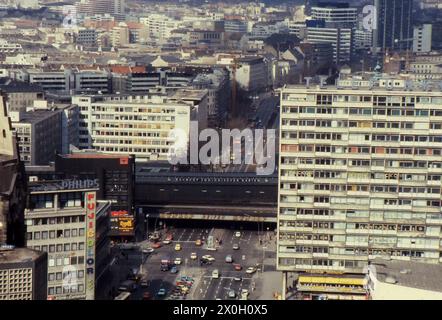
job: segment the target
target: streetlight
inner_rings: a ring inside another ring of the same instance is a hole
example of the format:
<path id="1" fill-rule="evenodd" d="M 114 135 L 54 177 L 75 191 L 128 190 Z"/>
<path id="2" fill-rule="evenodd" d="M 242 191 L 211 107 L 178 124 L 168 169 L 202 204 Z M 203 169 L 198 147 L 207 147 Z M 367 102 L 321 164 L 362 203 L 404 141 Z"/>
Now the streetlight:
<path id="1" fill-rule="evenodd" d="M 149 229 L 149 224 L 148 220 L 149 218 L 149 214 L 146 214 L 145 218 L 147 219 L 145 219 L 146 225 L 146 239 L 148 239 Z"/>

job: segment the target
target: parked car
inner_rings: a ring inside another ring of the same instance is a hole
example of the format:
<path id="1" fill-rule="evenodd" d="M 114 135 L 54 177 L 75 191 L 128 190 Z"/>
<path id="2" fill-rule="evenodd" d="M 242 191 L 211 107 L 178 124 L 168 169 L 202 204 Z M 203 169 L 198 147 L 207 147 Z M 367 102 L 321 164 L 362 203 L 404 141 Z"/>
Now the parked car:
<path id="1" fill-rule="evenodd" d="M 235 232 L 235 237 L 239 238 L 240 236 L 241 238 L 241 233 L 242 232 L 239 231 Z"/>
<path id="2" fill-rule="evenodd" d="M 228 297 L 233 299 L 236 298 L 236 294 L 235 291 L 231 290 L 228 292 Z"/>
<path id="3" fill-rule="evenodd" d="M 197 246 L 201 246 L 202 244 L 202 240 L 201 239 L 197 239 L 195 242 L 196 247 Z"/>
<path id="4" fill-rule="evenodd" d="M 147 249 L 143 249 L 142 252 L 142 253 L 147 254 L 153 253 L 154 251 L 154 249 L 152 248 L 145 248 Z"/>
<path id="5" fill-rule="evenodd" d="M 170 271 L 173 275 L 174 274 L 178 273 L 178 270 L 176 266 L 173 266 Z"/>
<path id="6" fill-rule="evenodd" d="M 175 246 L 175 251 L 180 251 L 181 249 L 181 244 L 177 243 Z"/>
<path id="7" fill-rule="evenodd" d="M 182 261 L 182 259 L 178 257 L 176 259 L 175 257 L 174 264 L 177 265 L 181 265 Z"/>
<path id="8" fill-rule="evenodd" d="M 166 240 L 168 239 L 162 241 L 162 243 L 166 245 L 167 245 L 171 243 L 171 240 Z"/>
<path id="9" fill-rule="evenodd" d="M 225 259 L 225 262 L 228 263 L 233 263 L 233 259 L 232 255 L 227 255 Z"/>
<path id="10" fill-rule="evenodd" d="M 240 249 L 239 244 L 233 244 L 233 250 L 239 250 Z"/>
<path id="11" fill-rule="evenodd" d="M 234 270 L 239 271 L 243 270 L 242 269 L 242 266 L 239 264 L 234 264 Z"/>
<path id="12" fill-rule="evenodd" d="M 190 257 L 192 260 L 196 260 L 197 258 L 197 253 L 193 252 L 192 252 Z"/>
<path id="13" fill-rule="evenodd" d="M 216 269 L 212 271 L 212 278 L 214 279 L 218 279 L 220 275 L 219 276 L 219 272 L 218 269 Z"/>
<path id="14" fill-rule="evenodd" d="M 240 277 L 234 277 L 234 281 L 238 282 L 242 281 L 242 278 Z"/>

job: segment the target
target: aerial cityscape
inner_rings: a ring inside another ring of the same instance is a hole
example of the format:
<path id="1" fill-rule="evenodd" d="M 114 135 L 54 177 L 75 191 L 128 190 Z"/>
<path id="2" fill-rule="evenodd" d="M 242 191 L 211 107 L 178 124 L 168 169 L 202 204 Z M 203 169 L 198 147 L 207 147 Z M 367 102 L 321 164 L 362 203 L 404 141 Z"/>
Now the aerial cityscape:
<path id="1" fill-rule="evenodd" d="M 0 0 L 0 300 L 167 300 L 181 305 L 176 314 L 209 314 L 213 309 L 185 309 L 186 301 L 222 301 L 253 306 L 246 314 L 271 314 L 262 302 L 288 300 L 442 300 L 442 0 L 335 0 L 251 1 L 185 0 Z"/>

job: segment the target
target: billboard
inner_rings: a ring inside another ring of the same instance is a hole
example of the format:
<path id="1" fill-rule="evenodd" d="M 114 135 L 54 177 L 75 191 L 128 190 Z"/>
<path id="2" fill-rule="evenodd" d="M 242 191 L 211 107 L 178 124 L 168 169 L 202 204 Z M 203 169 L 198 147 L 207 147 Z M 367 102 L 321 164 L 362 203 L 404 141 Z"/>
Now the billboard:
<path id="1" fill-rule="evenodd" d="M 96 231 L 96 192 L 85 192 L 86 216 L 86 244 L 85 248 L 86 266 L 86 300 L 94 300 L 95 296 L 95 253 Z"/>
<path id="2" fill-rule="evenodd" d="M 133 216 L 128 214 L 128 212 L 124 210 L 118 211 L 112 211 L 110 215 L 110 230 L 111 228 L 110 235 L 113 236 L 133 236 L 135 227 L 135 221 Z"/>

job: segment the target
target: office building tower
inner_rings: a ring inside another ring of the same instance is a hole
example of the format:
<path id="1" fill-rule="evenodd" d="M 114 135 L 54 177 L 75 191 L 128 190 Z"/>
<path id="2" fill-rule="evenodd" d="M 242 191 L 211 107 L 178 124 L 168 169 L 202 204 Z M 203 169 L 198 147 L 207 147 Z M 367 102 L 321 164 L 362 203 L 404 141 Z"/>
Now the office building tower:
<path id="1" fill-rule="evenodd" d="M 412 14 L 413 0 L 375 0 L 374 4 L 376 9 L 376 27 L 373 31 L 373 46 L 374 52 L 386 52 L 387 49 L 396 50 L 402 50 L 411 49 L 413 41 L 413 26 Z"/>
<path id="2" fill-rule="evenodd" d="M 97 202 L 96 195 L 98 185 L 97 181 L 88 179 L 84 180 L 65 179 L 53 181 L 38 181 L 29 183 L 29 195 L 27 207 L 25 213 L 27 247 L 48 253 L 47 284 L 47 293 L 48 299 L 56 300 L 71 299 L 82 299 L 93 300 L 95 296 L 95 288 L 96 282 L 106 266 L 105 262 L 109 255 L 109 244 L 108 239 L 110 202 Z"/>
<path id="3" fill-rule="evenodd" d="M 442 93 L 438 85 L 419 84 L 401 79 L 380 78 L 377 82 L 373 79 L 351 78 L 340 80 L 337 86 L 296 86 L 283 88 L 281 93 L 280 148 L 279 179 L 277 269 L 284 272 L 363 274 L 368 262 L 376 258 L 407 260 L 437 264 L 441 262 L 442 192 Z M 362 280 L 355 279 L 359 284 L 357 294 L 364 295 Z"/>

